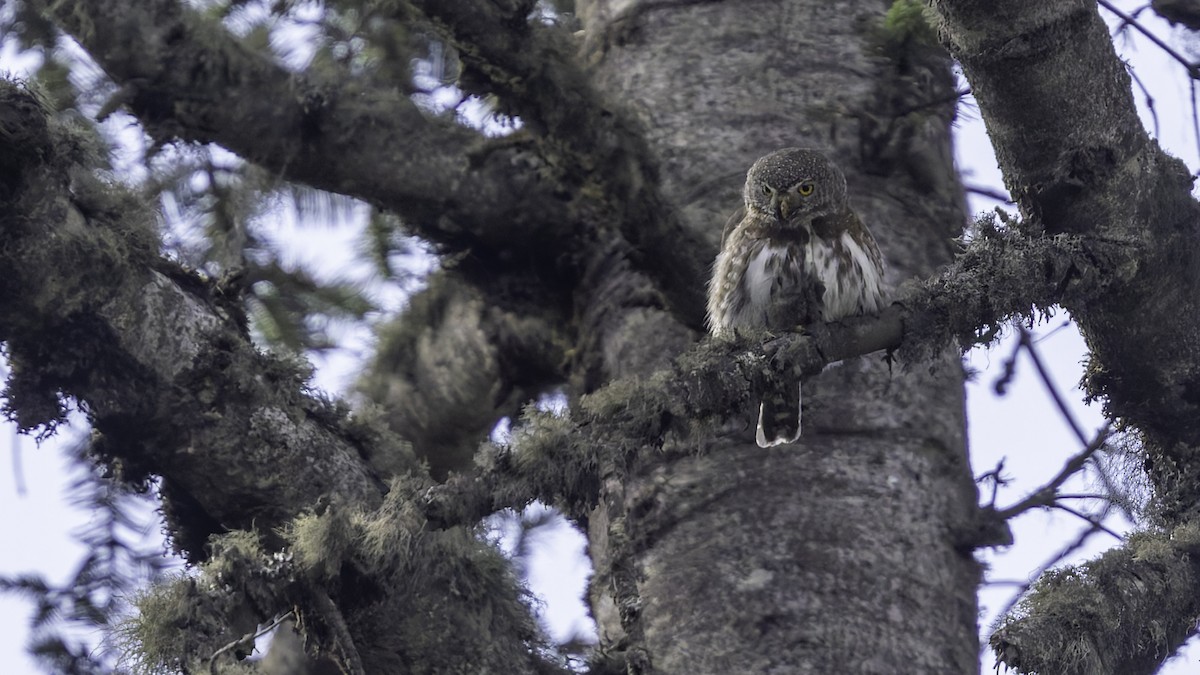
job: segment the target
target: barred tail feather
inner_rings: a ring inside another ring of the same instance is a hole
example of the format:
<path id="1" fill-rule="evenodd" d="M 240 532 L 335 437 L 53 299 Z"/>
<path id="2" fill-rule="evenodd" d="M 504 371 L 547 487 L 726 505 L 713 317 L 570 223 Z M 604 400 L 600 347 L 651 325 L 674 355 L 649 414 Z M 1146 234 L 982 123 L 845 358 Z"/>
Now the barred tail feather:
<path id="1" fill-rule="evenodd" d="M 794 442 L 801 437 L 802 407 L 801 387 L 798 382 L 794 390 L 790 388 L 766 397 L 761 401 L 756 433 L 756 444 L 764 448 Z"/>

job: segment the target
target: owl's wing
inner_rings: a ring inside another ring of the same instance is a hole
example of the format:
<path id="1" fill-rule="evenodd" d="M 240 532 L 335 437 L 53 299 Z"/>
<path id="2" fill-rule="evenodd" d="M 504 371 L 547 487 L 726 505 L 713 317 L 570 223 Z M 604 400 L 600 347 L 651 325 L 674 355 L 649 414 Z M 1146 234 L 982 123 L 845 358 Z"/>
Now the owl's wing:
<path id="1" fill-rule="evenodd" d="M 724 227 L 720 246 L 724 249 L 725 245 L 729 238 L 732 231 L 739 225 L 746 215 L 745 207 L 741 206 L 733 212 L 727 221 Z"/>
<path id="2" fill-rule="evenodd" d="M 812 228 L 817 237 L 829 241 L 834 241 L 840 238 L 843 233 L 848 233 L 862 248 L 869 258 L 871 262 L 881 277 L 884 269 L 884 261 L 875 239 L 860 217 L 848 206 L 840 212 L 818 216 L 812 220 Z"/>

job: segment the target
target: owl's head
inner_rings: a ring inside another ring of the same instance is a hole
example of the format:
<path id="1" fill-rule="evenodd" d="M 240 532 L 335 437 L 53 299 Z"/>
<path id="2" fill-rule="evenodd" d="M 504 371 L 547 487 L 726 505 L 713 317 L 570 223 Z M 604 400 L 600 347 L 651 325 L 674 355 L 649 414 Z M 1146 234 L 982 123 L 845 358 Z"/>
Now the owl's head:
<path id="1" fill-rule="evenodd" d="M 800 148 L 785 148 L 763 156 L 754 163 L 748 172 L 744 192 L 745 207 L 749 210 L 755 210 L 775 219 L 782 224 L 807 223 L 814 217 L 840 212 L 846 205 L 846 181 L 841 171 L 823 155 L 815 150 Z"/>

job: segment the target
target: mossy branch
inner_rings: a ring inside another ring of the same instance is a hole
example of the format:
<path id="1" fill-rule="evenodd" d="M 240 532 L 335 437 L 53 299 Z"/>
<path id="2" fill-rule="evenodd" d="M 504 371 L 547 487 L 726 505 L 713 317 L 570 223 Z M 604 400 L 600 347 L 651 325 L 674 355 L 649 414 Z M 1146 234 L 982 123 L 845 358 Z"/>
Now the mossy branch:
<path id="1" fill-rule="evenodd" d="M 293 658 L 314 661 L 331 658 L 348 673 L 483 671 L 548 675 L 567 672 L 546 655 L 552 652 L 529 610 L 532 601 L 503 554 L 468 526 L 433 530 L 415 505 L 430 484 L 429 479 L 407 475 L 389 481 L 387 496 L 377 508 L 333 500 L 290 521 L 276 534 L 286 545 L 279 551 L 252 532 L 238 531 L 212 538 L 212 556 L 192 573 L 155 586 L 135 601 L 140 612 L 119 630 L 130 662 L 149 672 L 183 667 L 192 672 L 203 672 L 202 665 L 222 666 L 249 654 L 261 619 L 291 612 L 306 639 Z"/>
<path id="2" fill-rule="evenodd" d="M 999 662 L 1021 673 L 1055 673 L 1061 675 L 1150 675 L 1195 632 L 1194 617 L 1200 615 L 1200 527 L 1191 522 L 1169 531 L 1145 532 L 1131 536 L 1127 543 L 1085 564 L 1048 572 L 988 640 Z"/>
<path id="3" fill-rule="evenodd" d="M 0 253 L 0 339 L 6 342 L 12 370 L 6 389 L 7 413 L 25 430 L 53 428 L 65 412 L 64 396 L 80 401 L 97 434 L 93 447 L 124 480 L 141 481 L 151 474 L 164 477 L 164 504 L 176 544 L 196 559 L 204 557 L 204 538 L 213 531 L 256 528 L 265 534 L 327 493 L 378 504 L 383 488 L 363 458 L 386 451 L 413 468 L 417 462 L 393 436 L 361 433 L 343 408 L 306 391 L 307 365 L 261 354 L 246 335 L 236 308 L 221 300 L 208 281 L 160 257 L 151 210 L 118 184 L 94 185 L 93 167 L 82 163 L 71 137 L 24 87 L 0 81 L 0 237 L 6 242 Z"/>
<path id="4" fill-rule="evenodd" d="M 135 114 L 158 144 L 180 140 L 217 143 L 284 178 L 367 201 L 399 214 L 421 237 L 457 250 L 473 247 L 491 248 L 515 238 L 517 232 L 528 238 L 555 236 L 558 224 L 572 219 L 568 204 L 558 196 L 557 187 L 543 180 L 543 163 L 523 145 L 488 141 L 482 134 L 447 119 L 428 116 L 399 88 L 358 81 L 349 73 L 293 73 L 245 44 L 214 20 L 176 0 L 155 0 L 133 4 L 107 0 L 100 2 L 31 2 L 84 47 L 120 88 L 120 101 Z"/>
<path id="5" fill-rule="evenodd" d="M 642 377 L 621 378 L 586 396 L 564 416 L 529 409 L 509 446 L 491 451 L 488 466 L 472 475 L 457 476 L 430 491 L 424 507 L 434 523 L 468 523 L 503 507 L 519 507 L 535 499 L 557 503 L 579 517 L 594 506 L 602 466 L 626 466 L 644 452 L 695 453 L 695 443 L 719 430 L 719 424 L 731 411 L 744 410 L 764 387 L 819 373 L 830 362 L 883 350 L 895 353 L 905 368 L 915 368 L 953 343 L 963 349 L 992 341 L 1006 322 L 1048 310 L 1058 302 L 1084 302 L 1098 286 L 1090 281 L 1109 275 L 1134 253 L 1128 248 L 1066 235 L 1033 237 L 1014 223 L 1001 227 L 987 216 L 954 264 L 933 279 L 906 287 L 899 300 L 878 316 L 853 318 L 841 322 L 810 327 L 807 332 L 741 334 L 731 339 L 704 339 L 666 368 Z"/>
<path id="6" fill-rule="evenodd" d="M 101 2 L 36 3 L 89 52 L 121 87 L 128 106 L 160 144 L 180 139 L 217 143 L 289 180 L 363 199 L 401 215 L 415 233 L 452 251 L 505 252 L 492 262 L 503 265 L 516 247 L 546 246 L 548 258 L 583 256 L 592 245 L 622 236 L 647 255 L 644 267 L 694 326 L 702 321 L 702 300 L 693 281 L 704 274 L 709 253 L 691 231 L 683 228 L 657 190 L 658 183 L 641 130 L 588 85 L 583 69 L 574 61 L 569 34 L 529 20 L 521 5 L 502 8 L 492 3 L 418 3 L 459 45 L 477 80 L 461 83 L 468 89 L 497 94 L 545 136 L 491 140 L 450 120 L 428 117 L 403 92 L 358 81 L 349 71 L 325 78 L 290 72 L 250 49 L 220 25 L 174 0 L 155 0 L 130 7 L 108 0 Z"/>

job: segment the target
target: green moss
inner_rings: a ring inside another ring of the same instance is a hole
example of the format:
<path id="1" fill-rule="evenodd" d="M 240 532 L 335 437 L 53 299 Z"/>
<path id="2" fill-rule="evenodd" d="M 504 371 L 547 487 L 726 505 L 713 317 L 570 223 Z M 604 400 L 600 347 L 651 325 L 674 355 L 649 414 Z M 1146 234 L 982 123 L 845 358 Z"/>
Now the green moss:
<path id="1" fill-rule="evenodd" d="M 600 435 L 606 432 L 570 416 L 544 412 L 529 406 L 514 431 L 510 445 L 500 448 L 498 461 L 511 466 L 509 472 L 519 480 L 517 499 L 509 499 L 508 503 L 523 504 L 539 496 L 552 502 L 572 515 L 581 515 L 594 506 L 599 490 L 599 474 L 603 456 L 614 457 L 618 454 L 614 449 L 620 440 Z"/>
<path id="2" fill-rule="evenodd" d="M 353 534 L 350 521 L 343 508 L 330 507 L 322 515 L 304 514 L 294 519 L 283 531 L 285 539 L 290 543 L 294 561 L 298 568 L 313 578 L 326 580 L 335 578 L 338 574 L 350 548 Z"/>
<path id="3" fill-rule="evenodd" d="M 5 239 L 0 261 L 6 272 L 0 280 L 0 294 L 6 301 L 0 311 L 0 340 L 7 342 L 15 365 L 7 394 L 7 412 L 26 432 L 40 426 L 51 431 L 65 412 L 59 392 L 77 392 L 95 377 L 97 363 L 136 374 L 135 364 L 122 363 L 104 336 L 111 330 L 91 314 L 147 277 L 146 267 L 158 259 L 159 239 L 152 209 L 134 192 L 108 177 L 106 152 L 93 124 L 73 113 L 54 114 L 35 88 L 6 81 L 0 84 L 0 104 L 11 114 L 0 141 L 0 213 Z"/>
<path id="4" fill-rule="evenodd" d="M 936 16 L 926 2 L 919 0 L 895 0 L 885 15 L 882 26 L 883 33 L 888 43 L 893 45 L 910 44 L 914 43 L 926 46 L 935 47 L 939 46 L 936 28 Z"/>
<path id="5" fill-rule="evenodd" d="M 1178 535 L 1169 537 L 1160 531 L 1132 534 L 1126 544 L 1082 565 L 1049 571 L 1041 577 L 1007 621 L 991 637 L 990 642 L 1000 661 L 1022 673 L 1053 673 L 1148 672 L 1144 666 L 1155 664 L 1179 646 L 1190 634 L 1200 605 L 1195 593 L 1195 570 L 1189 550 L 1200 538 L 1200 530 L 1193 526 L 1178 529 Z"/>
<path id="6" fill-rule="evenodd" d="M 504 556 L 469 529 L 427 530 L 423 514 L 414 506 L 430 484 L 426 478 L 393 477 L 384 504 L 372 511 L 343 511 L 335 503 L 319 514 L 298 517 L 285 532 L 299 568 L 314 573 L 312 578 L 337 600 L 367 672 L 499 672 L 527 657 L 542 642 L 528 608 L 529 600 Z M 310 608 L 305 616 L 321 642 L 323 616 Z"/>
<path id="7" fill-rule="evenodd" d="M 138 612 L 118 625 L 115 636 L 118 649 L 122 655 L 122 665 L 139 674 L 176 673 L 196 667 L 206 661 L 219 649 L 238 637 L 254 631 L 257 621 L 253 613 L 249 611 L 242 595 L 226 584 L 214 584 L 212 578 L 202 569 L 198 576 L 180 574 L 150 587 L 132 600 Z"/>
<path id="8" fill-rule="evenodd" d="M 187 633 L 179 628 L 199 618 L 191 616 L 193 607 L 189 597 L 194 590 L 194 580 L 183 575 L 178 575 L 165 582 L 154 585 L 133 598 L 137 613 L 118 624 L 115 637 L 122 655 L 122 664 L 138 675 L 178 672 L 190 647 Z"/>
<path id="9" fill-rule="evenodd" d="M 424 516 L 417 509 L 414 503 L 420 490 L 429 485 L 420 479 L 404 477 L 397 477 L 391 481 L 389 493 L 378 510 L 356 516 L 355 527 L 357 538 L 355 555 L 372 574 L 380 574 L 386 578 L 403 571 L 413 557 L 414 540 L 424 525 Z"/>

